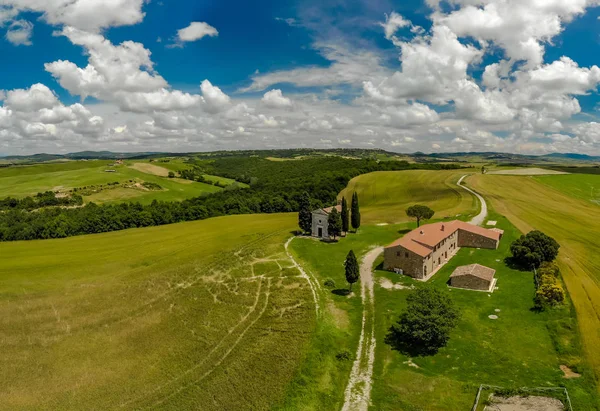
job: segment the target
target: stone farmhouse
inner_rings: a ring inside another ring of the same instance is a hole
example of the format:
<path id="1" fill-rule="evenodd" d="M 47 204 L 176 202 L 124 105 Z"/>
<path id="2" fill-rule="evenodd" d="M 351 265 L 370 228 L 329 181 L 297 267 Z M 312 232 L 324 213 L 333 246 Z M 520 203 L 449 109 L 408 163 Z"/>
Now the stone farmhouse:
<path id="1" fill-rule="evenodd" d="M 461 221 L 455 220 L 450 222 L 442 222 L 425 225 L 410 232 L 385 248 L 384 253 L 384 269 L 401 272 L 416 279 L 428 279 L 446 262 L 455 255 L 460 247 L 467 247 L 493 249 L 497 248 L 504 231 L 497 229 L 487 229 Z"/>
<path id="2" fill-rule="evenodd" d="M 312 236 L 324 239 L 329 239 L 328 226 L 328 217 L 331 212 L 334 208 L 340 213 L 342 208 L 340 204 L 334 207 L 322 208 L 312 211 Z"/>
<path id="3" fill-rule="evenodd" d="M 450 277 L 450 286 L 453 287 L 472 290 L 487 291 L 492 292 L 496 283 L 496 282 L 494 269 L 477 264 L 473 264 L 464 266 L 457 267 Z"/>

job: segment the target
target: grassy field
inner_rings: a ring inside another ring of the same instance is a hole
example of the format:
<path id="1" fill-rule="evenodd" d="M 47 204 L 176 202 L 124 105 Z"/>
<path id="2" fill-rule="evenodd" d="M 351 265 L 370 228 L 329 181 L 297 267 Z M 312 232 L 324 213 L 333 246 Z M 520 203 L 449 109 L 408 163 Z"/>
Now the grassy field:
<path id="1" fill-rule="evenodd" d="M 163 189 L 159 191 L 148 191 L 140 189 L 122 187 L 104 190 L 83 198 L 86 202 L 93 201 L 98 203 L 128 201 L 138 201 L 142 203 L 149 203 L 154 200 L 173 201 L 178 201 L 221 190 L 220 188 L 207 184 L 192 182 L 180 179 L 170 179 L 156 175 L 155 170 L 142 169 L 142 171 L 125 165 L 113 167 L 111 161 L 99 161 L 80 161 L 5 168 L 0 169 L 0 198 L 11 196 L 16 197 L 22 197 L 50 190 L 66 190 L 77 188 L 101 185 L 115 182 L 122 183 L 132 180 L 140 182 L 152 182 L 160 185 Z M 117 172 L 107 173 L 106 169 L 113 169 Z"/>
<path id="2" fill-rule="evenodd" d="M 523 232 L 538 229 L 555 238 L 561 245 L 559 260 L 564 279 L 576 310 L 587 357 L 596 372 L 596 376 L 600 378 L 600 246 L 598 241 L 600 230 L 599 207 L 588 198 L 584 199 L 593 176 L 580 175 L 532 177 L 477 175 L 467 180 L 470 185 L 486 196 L 497 211 L 505 216 Z"/>
<path id="3" fill-rule="evenodd" d="M 407 287 L 435 287 L 449 294 L 460 310 L 462 317 L 447 346 L 431 357 L 408 358 L 383 342 L 389 328 L 397 319 L 398 315 L 405 306 L 406 289 L 389 289 L 380 286 L 376 288 L 377 346 L 373 395 L 374 410 L 467 410 L 472 406 L 479 384 L 490 384 L 508 387 L 567 386 L 575 409 L 597 410 L 599 404 L 595 396 L 594 375 L 582 359 L 575 315 L 569 307 L 542 313 L 532 312 L 534 287 L 532 273 L 516 271 L 506 266 L 504 258 L 509 255 L 509 244 L 521 234 L 502 216 L 490 215 L 506 231 L 499 250 L 481 250 L 464 248 L 426 284 L 383 271 L 376 271 L 376 279 Z M 491 294 L 473 291 L 450 289 L 446 285 L 455 267 L 475 262 L 495 268 L 498 290 Z M 559 367 L 563 363 L 584 374 L 580 378 L 566 380 Z M 488 319 L 491 314 L 498 315 L 498 320 Z"/>
<path id="4" fill-rule="evenodd" d="M 0 244 L 0 352 L 0 409 L 199 409 L 266 409 L 283 405 L 287 393 L 287 386 L 297 373 L 315 324 L 315 309 L 309 285 L 291 265 L 282 245 L 295 225 L 295 215 L 233 216 L 197 222 L 58 240 Z"/>
<path id="5" fill-rule="evenodd" d="M 349 202 L 353 192 L 358 192 L 361 208 L 362 224 L 393 223 L 408 221 L 405 211 L 409 206 L 416 204 L 426 205 L 436 211 L 434 218 L 439 219 L 455 216 L 462 213 L 464 217 L 477 214 L 479 206 L 475 198 L 465 191 L 459 188 L 456 184 L 460 177 L 466 173 L 460 170 L 446 171 L 435 171 L 412 170 L 408 171 L 376 172 L 359 176 L 351 180 L 348 186 L 339 196 L 346 196 Z"/>
<path id="6" fill-rule="evenodd" d="M 183 170 L 189 169 L 193 166 L 180 159 L 163 159 L 163 161 L 156 161 L 151 164 L 147 163 L 149 165 L 150 165 L 166 169 L 168 175 L 168 170 L 177 173 Z M 234 183 L 243 188 L 248 187 L 248 185 L 243 183 L 237 182 L 235 180 L 213 175 L 204 174 L 203 177 L 207 180 L 214 183 L 219 183 L 222 185 L 230 185 Z"/>

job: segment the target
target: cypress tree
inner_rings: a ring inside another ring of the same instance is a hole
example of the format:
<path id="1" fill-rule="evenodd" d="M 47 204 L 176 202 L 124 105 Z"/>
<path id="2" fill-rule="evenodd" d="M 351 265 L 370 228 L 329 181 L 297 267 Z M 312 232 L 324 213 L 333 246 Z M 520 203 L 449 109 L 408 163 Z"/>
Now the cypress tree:
<path id="1" fill-rule="evenodd" d="M 343 197 L 341 207 L 342 207 L 341 211 L 342 227 L 342 231 L 346 234 L 349 230 L 349 212 L 347 202 L 345 197 Z"/>
<path id="2" fill-rule="evenodd" d="M 351 224 L 355 231 L 357 231 L 360 226 L 361 222 L 361 218 L 360 211 L 358 196 L 356 192 L 354 192 L 352 197 L 351 208 Z"/>
<path id="3" fill-rule="evenodd" d="M 353 250 L 350 250 L 346 258 L 345 263 L 345 273 L 346 279 L 349 284 L 349 290 L 352 291 L 352 285 L 359 280 L 359 267 L 358 262 Z"/>
<path id="4" fill-rule="evenodd" d="M 299 203 L 299 208 L 298 223 L 301 230 L 306 233 L 312 233 L 312 216 L 311 203 L 309 195 L 307 192 L 304 192 L 300 198 Z"/>
<path id="5" fill-rule="evenodd" d="M 333 235 L 334 239 L 341 233 L 342 227 L 342 222 L 341 217 L 336 208 L 333 208 L 331 212 L 328 217 L 328 233 L 331 237 Z"/>

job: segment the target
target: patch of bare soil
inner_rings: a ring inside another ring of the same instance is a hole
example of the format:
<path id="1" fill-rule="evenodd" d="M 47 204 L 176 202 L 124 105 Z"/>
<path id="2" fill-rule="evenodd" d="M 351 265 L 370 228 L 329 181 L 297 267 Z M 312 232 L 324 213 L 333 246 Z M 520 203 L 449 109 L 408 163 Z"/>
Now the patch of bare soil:
<path id="1" fill-rule="evenodd" d="M 517 396 L 506 398 L 492 395 L 490 399 L 491 404 L 485 407 L 484 411 L 564 411 L 564 405 L 560 400 L 553 398 L 537 396 L 533 396 L 525 397 Z"/>
<path id="2" fill-rule="evenodd" d="M 335 306 L 333 302 L 328 303 L 328 308 L 334 319 L 337 325 L 342 329 L 346 330 L 350 324 L 347 311 L 346 311 Z"/>
<path id="3" fill-rule="evenodd" d="M 561 372 L 562 370 L 564 374 L 564 378 L 570 379 L 575 378 L 581 377 L 581 375 L 580 374 L 575 372 L 567 366 L 565 365 L 560 365 Z"/>
<path id="4" fill-rule="evenodd" d="M 555 175 L 570 174 L 568 173 L 559 171 L 543 169 L 539 168 L 522 168 L 518 169 L 504 170 L 492 171 L 487 174 L 508 175 L 521 175 L 525 176 L 542 175 Z"/>
<path id="5" fill-rule="evenodd" d="M 379 281 L 379 285 L 383 288 L 389 290 L 413 289 L 415 287 L 413 286 L 407 286 L 400 284 L 395 284 L 390 280 L 386 278 L 380 278 Z"/>
<path id="6" fill-rule="evenodd" d="M 163 167 L 162 167 L 147 163 L 135 163 L 129 167 L 145 173 L 163 177 L 168 177 L 169 170 Z"/>

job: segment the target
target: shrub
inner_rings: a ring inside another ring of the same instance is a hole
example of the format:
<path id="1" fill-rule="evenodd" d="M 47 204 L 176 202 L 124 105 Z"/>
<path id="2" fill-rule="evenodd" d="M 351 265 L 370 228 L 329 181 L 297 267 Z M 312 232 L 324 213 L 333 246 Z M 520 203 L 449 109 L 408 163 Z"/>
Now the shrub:
<path id="1" fill-rule="evenodd" d="M 352 356 L 350 352 L 346 350 L 345 350 L 343 351 L 342 351 L 337 354 L 336 355 L 336 359 L 339 361 L 348 361 L 352 359 Z"/>
<path id="2" fill-rule="evenodd" d="M 335 288 L 336 286 L 335 282 L 334 280 L 329 278 L 324 281 L 324 286 L 328 288 Z"/>

